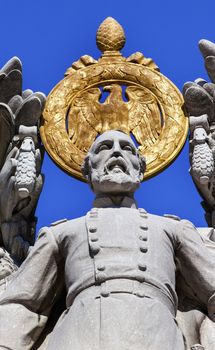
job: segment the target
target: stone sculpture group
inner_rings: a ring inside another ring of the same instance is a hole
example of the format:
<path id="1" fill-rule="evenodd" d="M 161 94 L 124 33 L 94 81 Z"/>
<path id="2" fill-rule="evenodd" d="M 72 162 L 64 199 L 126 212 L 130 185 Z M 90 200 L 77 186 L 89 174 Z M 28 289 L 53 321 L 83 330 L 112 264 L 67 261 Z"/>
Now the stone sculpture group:
<path id="1" fill-rule="evenodd" d="M 146 166 L 145 158 L 140 155 L 132 139 L 122 130 L 109 130 L 97 137 L 88 151 L 82 166 L 82 174 L 95 194 L 95 200 L 89 213 L 74 220 L 61 220 L 41 230 L 35 244 L 35 209 L 43 184 L 41 169 L 43 149 L 38 132 L 38 120 L 44 108 L 45 98 L 43 94 L 29 90 L 22 91 L 21 62 L 16 58 L 11 59 L 1 70 L 2 79 L 0 85 L 0 123 L 1 139 L 0 162 L 0 216 L 1 232 L 0 265 L 0 349 L 21 350 L 39 349 L 44 350 L 123 350 L 128 349 L 215 350 L 215 249 L 214 218 L 215 199 L 214 182 L 214 129 L 215 111 L 214 107 L 215 77 L 215 44 L 202 39 L 200 46 L 212 84 L 201 79 L 184 85 L 184 97 L 190 121 L 190 152 L 191 174 L 198 190 L 201 194 L 209 228 L 196 229 L 192 223 L 172 215 L 162 217 L 147 213 L 143 208 L 138 208 L 133 195 L 143 179 Z"/>

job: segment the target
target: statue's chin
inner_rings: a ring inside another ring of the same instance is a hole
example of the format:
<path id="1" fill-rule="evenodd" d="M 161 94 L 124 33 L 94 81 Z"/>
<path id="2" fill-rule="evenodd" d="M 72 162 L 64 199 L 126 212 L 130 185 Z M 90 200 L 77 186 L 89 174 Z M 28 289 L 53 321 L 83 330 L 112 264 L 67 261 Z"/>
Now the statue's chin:
<path id="1" fill-rule="evenodd" d="M 137 188 L 139 187 L 140 183 L 140 181 L 139 176 L 134 175 L 134 176 L 129 175 L 120 173 L 113 173 L 115 174 L 111 174 L 103 175 L 99 177 L 96 176 L 96 178 L 92 179 L 92 185 L 93 191 L 97 194 L 105 193 L 110 194 L 123 194 L 121 193 L 129 194 L 134 193 Z"/>

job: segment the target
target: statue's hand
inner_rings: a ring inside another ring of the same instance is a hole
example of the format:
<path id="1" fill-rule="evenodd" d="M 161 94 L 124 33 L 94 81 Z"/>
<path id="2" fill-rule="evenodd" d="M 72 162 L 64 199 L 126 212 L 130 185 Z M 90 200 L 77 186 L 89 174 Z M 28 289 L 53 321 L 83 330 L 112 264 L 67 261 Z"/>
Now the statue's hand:
<path id="1" fill-rule="evenodd" d="M 198 189 L 204 200 L 203 205 L 207 212 L 209 225 L 215 224 L 215 222 L 212 224 L 212 213 L 215 209 L 215 167 L 214 163 L 215 155 L 215 44 L 206 40 L 201 40 L 199 44 L 200 49 L 204 58 L 206 70 L 212 82 L 208 82 L 203 79 L 198 79 L 193 82 L 189 82 L 185 83 L 183 90 L 184 97 L 186 108 L 189 114 L 190 130 L 190 160 L 191 166 L 190 173 Z"/>
<path id="2" fill-rule="evenodd" d="M 29 229 L 27 221 L 26 221 L 16 217 L 11 220 L 7 222 L 2 223 L 1 227 L 2 237 L 4 244 L 6 250 L 9 251 L 12 256 L 12 257 L 21 262 L 22 261 L 26 258 L 30 245 L 26 238 L 27 236 L 28 238 L 28 233 Z"/>
<path id="3" fill-rule="evenodd" d="M 15 191 L 15 173 L 17 161 L 18 152 L 18 148 L 14 147 L 10 153 L 8 154 L 5 162 L 1 170 L 0 175 L 0 222 L 3 222 L 8 220 L 12 218 L 13 214 L 13 212 L 18 203 L 18 200 L 17 191 Z"/>
<path id="4" fill-rule="evenodd" d="M 3 243 L 5 248 L 15 259 L 20 261 L 24 260 L 27 255 L 30 244 L 33 244 L 34 238 L 34 219 L 32 216 L 42 188 L 43 182 L 42 175 L 39 173 L 41 164 L 39 149 L 36 153 L 36 164 L 38 164 L 36 171 L 37 176 L 35 180 L 34 189 L 27 198 L 20 198 L 16 184 L 16 179 L 15 175 L 17 167 L 17 158 L 19 154 L 19 149 L 15 146 L 8 155 L 0 173 L 0 212 L 1 234 Z"/>

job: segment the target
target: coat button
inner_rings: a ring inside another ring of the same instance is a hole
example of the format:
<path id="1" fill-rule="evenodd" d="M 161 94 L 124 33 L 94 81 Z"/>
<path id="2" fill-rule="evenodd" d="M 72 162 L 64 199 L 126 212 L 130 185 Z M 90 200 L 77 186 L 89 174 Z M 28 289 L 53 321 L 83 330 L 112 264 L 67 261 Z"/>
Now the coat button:
<path id="1" fill-rule="evenodd" d="M 139 234 L 139 239 L 142 241 L 147 241 L 147 236 L 141 234 L 140 236 Z"/>
<path id="2" fill-rule="evenodd" d="M 102 297 L 107 297 L 111 294 L 110 293 L 106 291 L 102 291 L 101 294 Z"/>
<path id="3" fill-rule="evenodd" d="M 143 230 L 148 230 L 148 226 L 144 225 L 140 225 L 140 229 Z"/>
<path id="4" fill-rule="evenodd" d="M 146 219 L 148 218 L 147 214 L 140 213 L 140 217 Z"/>
<path id="5" fill-rule="evenodd" d="M 140 250 L 142 253 L 146 253 L 148 250 L 148 248 L 143 246 L 140 246 Z"/>
<path id="6" fill-rule="evenodd" d="M 104 271 L 105 270 L 105 266 L 103 265 L 98 265 L 97 268 L 98 271 Z"/>
<path id="7" fill-rule="evenodd" d="M 90 249 L 93 255 L 96 255 L 100 250 L 100 246 L 97 244 L 94 243 L 90 245 Z"/>
<path id="8" fill-rule="evenodd" d="M 139 213 L 144 214 L 146 214 L 147 213 L 145 209 L 141 208 L 139 208 Z"/>
<path id="9" fill-rule="evenodd" d="M 98 283 L 102 283 L 102 282 L 106 281 L 107 277 L 107 275 L 103 272 L 97 272 L 96 275 L 96 280 Z"/>
<path id="10" fill-rule="evenodd" d="M 90 241 L 93 242 L 97 242 L 98 240 L 98 236 L 95 234 L 91 234 L 90 237 Z"/>
<path id="11" fill-rule="evenodd" d="M 146 271 L 147 267 L 145 264 L 139 263 L 138 266 L 139 270 L 142 271 Z"/>
<path id="12" fill-rule="evenodd" d="M 94 226 L 90 226 L 89 229 L 90 234 L 91 233 L 95 233 L 97 230 L 98 229 Z"/>
<path id="13" fill-rule="evenodd" d="M 91 211 L 90 214 L 90 218 L 97 218 L 98 216 L 98 212 L 96 211 Z"/>

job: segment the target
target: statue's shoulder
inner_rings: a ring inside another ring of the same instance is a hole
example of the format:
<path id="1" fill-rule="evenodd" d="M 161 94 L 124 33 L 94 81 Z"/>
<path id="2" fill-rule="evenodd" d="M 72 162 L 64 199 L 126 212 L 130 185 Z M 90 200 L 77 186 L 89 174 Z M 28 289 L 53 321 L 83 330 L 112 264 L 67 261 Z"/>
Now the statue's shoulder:
<path id="1" fill-rule="evenodd" d="M 82 216 L 82 217 L 71 219 L 65 219 L 67 218 L 61 219 L 51 223 L 50 226 L 49 226 L 52 231 L 65 231 L 70 230 L 70 231 L 78 228 L 82 228 L 85 224 L 85 216 Z"/>
<path id="2" fill-rule="evenodd" d="M 182 219 L 178 216 L 171 214 L 164 214 L 163 217 L 167 219 L 173 220 L 178 223 L 179 227 L 189 228 L 197 230 L 196 229 L 196 228 L 194 224 L 190 221 L 186 219 Z"/>
<path id="3" fill-rule="evenodd" d="M 154 218 L 154 220 L 159 221 L 159 220 L 165 222 L 169 222 L 178 223 L 194 227 L 196 226 L 190 221 L 186 219 L 182 219 L 182 218 L 176 215 L 172 214 L 168 214 L 158 215 L 150 213 L 147 213 L 147 216 L 151 217 L 152 221 Z"/>
<path id="4" fill-rule="evenodd" d="M 66 222 L 68 222 L 68 219 L 66 218 L 62 219 L 61 219 L 51 223 L 50 226 L 50 227 L 54 227 Z"/>
<path id="5" fill-rule="evenodd" d="M 164 224 L 169 223 L 173 223 L 173 224 L 177 222 L 181 221 L 181 218 L 178 216 L 171 214 L 158 215 L 154 214 L 147 213 L 148 217 L 151 218 L 152 221 L 156 221 L 156 222 L 158 221 L 164 223 Z"/>
<path id="6" fill-rule="evenodd" d="M 172 214 L 164 214 L 163 217 L 169 219 L 171 219 L 177 221 L 181 221 L 181 218 L 179 216 Z"/>

